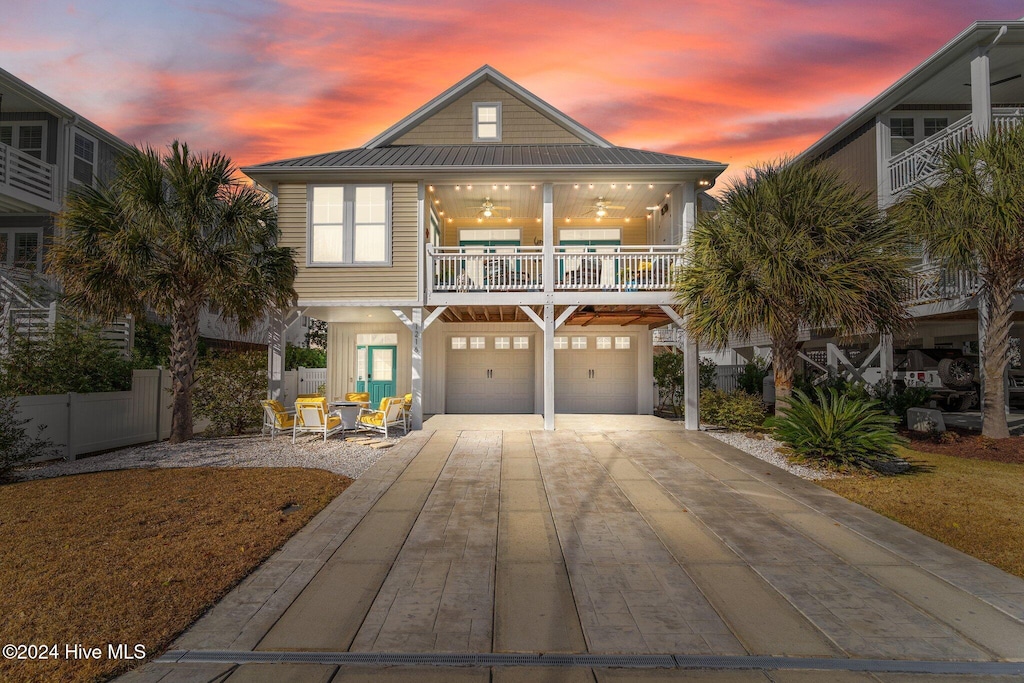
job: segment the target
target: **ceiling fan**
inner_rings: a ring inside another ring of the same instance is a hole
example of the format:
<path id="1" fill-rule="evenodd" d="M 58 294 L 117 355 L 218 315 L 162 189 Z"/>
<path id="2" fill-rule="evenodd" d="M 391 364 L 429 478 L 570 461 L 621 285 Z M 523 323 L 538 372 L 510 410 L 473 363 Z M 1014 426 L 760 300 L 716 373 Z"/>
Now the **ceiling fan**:
<path id="1" fill-rule="evenodd" d="M 494 205 L 491 201 L 489 197 L 487 197 L 477 210 L 477 215 L 478 217 L 482 216 L 489 219 L 497 211 L 511 211 L 511 207 Z"/>
<path id="2" fill-rule="evenodd" d="M 627 207 L 619 205 L 614 205 L 604 200 L 604 197 L 598 197 L 592 207 L 585 215 L 593 213 L 599 218 L 605 217 L 610 209 L 622 210 Z"/>

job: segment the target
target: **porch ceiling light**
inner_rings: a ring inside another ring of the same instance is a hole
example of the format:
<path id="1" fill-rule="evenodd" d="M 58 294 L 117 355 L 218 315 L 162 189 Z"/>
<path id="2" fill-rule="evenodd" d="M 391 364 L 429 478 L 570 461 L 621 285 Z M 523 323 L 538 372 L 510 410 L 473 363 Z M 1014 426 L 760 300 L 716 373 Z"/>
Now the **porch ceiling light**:
<path id="1" fill-rule="evenodd" d="M 492 212 L 489 208 L 484 210 L 483 215 L 488 218 L 492 216 Z"/>
<path id="2" fill-rule="evenodd" d="M 596 213 L 596 214 L 600 219 L 600 217 L 604 217 L 607 213 L 603 208 L 599 208 Z"/>

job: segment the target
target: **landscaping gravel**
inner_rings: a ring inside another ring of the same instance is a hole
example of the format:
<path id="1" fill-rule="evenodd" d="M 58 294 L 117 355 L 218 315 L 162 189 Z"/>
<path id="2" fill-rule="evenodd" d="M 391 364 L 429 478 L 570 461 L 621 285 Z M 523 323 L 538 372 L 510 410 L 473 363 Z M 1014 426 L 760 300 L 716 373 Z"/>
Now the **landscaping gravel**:
<path id="1" fill-rule="evenodd" d="M 800 477 L 811 480 L 833 479 L 841 475 L 791 463 L 786 456 L 777 451 L 783 444 L 767 436 L 760 438 L 754 438 L 738 432 L 718 431 L 708 430 L 706 434 L 747 453 L 759 459 L 774 465 Z"/>
<path id="2" fill-rule="evenodd" d="M 58 461 L 22 468 L 14 473 L 15 479 L 28 480 L 102 471 L 132 468 L 216 467 L 298 467 L 323 469 L 356 479 L 390 449 L 377 449 L 333 438 L 327 440 L 307 435 L 292 445 L 290 436 L 278 436 L 272 440 L 269 436 L 249 435 L 239 437 L 219 438 L 197 438 L 181 444 L 171 444 L 164 442 L 126 448 L 100 455 L 85 457 L 75 461 Z M 385 439 L 397 443 L 399 438 Z"/>

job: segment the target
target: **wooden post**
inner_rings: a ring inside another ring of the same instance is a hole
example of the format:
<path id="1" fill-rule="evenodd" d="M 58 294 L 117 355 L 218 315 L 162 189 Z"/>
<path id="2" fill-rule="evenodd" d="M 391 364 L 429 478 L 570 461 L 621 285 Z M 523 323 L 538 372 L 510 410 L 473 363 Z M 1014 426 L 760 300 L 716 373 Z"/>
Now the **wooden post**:
<path id="1" fill-rule="evenodd" d="M 275 310 L 271 313 L 268 328 L 268 399 L 280 400 L 283 396 L 283 378 L 286 328 L 283 313 Z"/>
<path id="2" fill-rule="evenodd" d="M 976 47 L 973 51 L 970 65 L 971 95 L 971 113 L 973 134 L 977 137 L 985 137 L 989 135 L 991 124 L 991 100 L 989 48 L 983 47 Z"/>
<path id="3" fill-rule="evenodd" d="M 422 429 L 423 415 L 422 407 L 423 371 L 423 351 L 422 347 L 423 327 L 423 309 L 415 306 L 412 310 L 412 323 L 410 327 L 412 338 L 412 368 L 411 391 L 412 395 L 411 410 L 411 428 L 417 430 Z"/>
<path id="4" fill-rule="evenodd" d="M 891 382 L 893 378 L 894 366 L 894 359 L 893 338 L 892 334 L 886 333 L 880 334 L 880 367 L 882 380 Z"/>
<path id="5" fill-rule="evenodd" d="M 554 360 L 554 342 L 555 322 L 554 305 L 548 302 L 544 307 L 544 333 L 543 362 L 544 368 L 543 375 L 544 389 L 543 393 L 544 407 L 544 430 L 554 430 L 555 426 Z"/>

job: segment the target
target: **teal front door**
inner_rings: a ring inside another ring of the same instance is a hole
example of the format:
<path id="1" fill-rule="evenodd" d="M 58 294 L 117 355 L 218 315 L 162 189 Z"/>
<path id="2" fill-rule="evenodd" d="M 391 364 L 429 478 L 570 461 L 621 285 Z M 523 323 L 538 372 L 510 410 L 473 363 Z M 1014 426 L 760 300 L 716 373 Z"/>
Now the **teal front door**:
<path id="1" fill-rule="evenodd" d="M 366 389 L 370 394 L 371 407 L 377 408 L 382 398 L 396 395 L 396 384 L 395 380 L 396 366 L 396 346 L 368 346 L 367 351 L 367 368 Z"/>

